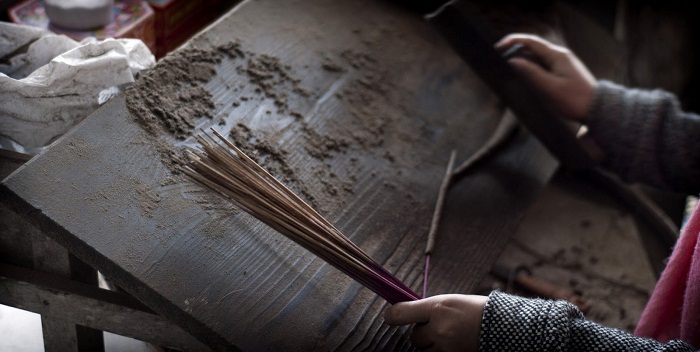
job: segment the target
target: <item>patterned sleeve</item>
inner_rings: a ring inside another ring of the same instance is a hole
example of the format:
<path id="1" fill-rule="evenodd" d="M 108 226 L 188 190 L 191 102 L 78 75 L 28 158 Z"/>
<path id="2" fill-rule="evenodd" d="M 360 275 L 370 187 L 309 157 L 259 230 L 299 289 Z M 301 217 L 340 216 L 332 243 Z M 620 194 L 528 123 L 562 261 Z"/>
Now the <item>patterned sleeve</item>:
<path id="1" fill-rule="evenodd" d="M 643 182 L 659 188 L 694 194 L 700 191 L 700 115 L 682 111 L 678 100 L 673 94 L 660 90 L 631 89 L 601 79 L 586 121 L 591 137 L 607 155 L 604 165 L 629 182 Z"/>
<path id="2" fill-rule="evenodd" d="M 677 339 L 664 344 L 651 339 L 636 337 L 621 330 L 601 326 L 586 320 L 577 308 L 568 302 L 525 298 L 510 295 L 497 291 L 492 292 L 484 309 L 480 337 L 479 352 L 506 351 L 514 352 L 523 351 L 633 351 L 641 351 L 690 352 L 695 351 L 691 346 Z"/>

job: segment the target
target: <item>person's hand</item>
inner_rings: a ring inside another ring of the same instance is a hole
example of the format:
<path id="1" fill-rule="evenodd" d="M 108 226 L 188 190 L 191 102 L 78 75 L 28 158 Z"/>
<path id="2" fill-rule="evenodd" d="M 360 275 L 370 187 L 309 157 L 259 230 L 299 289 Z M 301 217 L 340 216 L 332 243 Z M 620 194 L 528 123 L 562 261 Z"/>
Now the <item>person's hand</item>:
<path id="1" fill-rule="evenodd" d="M 538 63 L 522 57 L 511 57 L 508 62 L 538 89 L 542 92 L 549 101 L 553 109 L 563 117 L 581 122 L 585 119 L 593 100 L 597 84 L 596 80 L 581 61 L 567 48 L 553 44 L 537 36 L 525 34 L 511 34 L 500 40 L 495 46 L 497 50 L 502 52 L 516 44 L 521 44 L 533 55 L 537 58 Z"/>
<path id="2" fill-rule="evenodd" d="M 430 297 L 415 301 L 398 303 L 388 308 L 384 315 L 385 322 L 389 325 L 399 325 L 416 324 L 413 328 L 411 334 L 411 340 L 415 346 L 423 350 L 432 351 L 478 351 L 480 328 L 483 310 L 488 298 L 484 296 L 451 294 Z"/>

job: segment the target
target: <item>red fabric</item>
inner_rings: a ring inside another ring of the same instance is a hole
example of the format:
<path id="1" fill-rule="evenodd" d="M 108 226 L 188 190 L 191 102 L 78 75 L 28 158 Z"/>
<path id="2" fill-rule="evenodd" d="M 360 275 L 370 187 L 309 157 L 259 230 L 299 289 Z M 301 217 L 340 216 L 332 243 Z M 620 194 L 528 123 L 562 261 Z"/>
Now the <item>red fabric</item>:
<path id="1" fill-rule="evenodd" d="M 669 262 L 656 286 L 635 330 L 635 335 L 653 338 L 661 342 L 666 342 L 673 339 L 680 339 L 696 348 L 700 348 L 700 202 L 695 208 L 690 218 L 686 224 L 670 258 Z"/>

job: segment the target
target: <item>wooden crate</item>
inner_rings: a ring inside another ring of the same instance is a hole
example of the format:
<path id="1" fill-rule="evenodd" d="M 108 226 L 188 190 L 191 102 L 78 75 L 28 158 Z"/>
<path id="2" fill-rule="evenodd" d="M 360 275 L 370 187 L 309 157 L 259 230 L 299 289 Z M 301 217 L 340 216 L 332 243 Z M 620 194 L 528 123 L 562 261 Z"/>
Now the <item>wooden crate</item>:
<path id="1" fill-rule="evenodd" d="M 207 1 L 203 0 L 147 0 L 155 13 L 156 55 L 157 58 L 163 57 L 169 52 L 176 48 L 217 18 L 222 12 L 223 5 L 228 1 L 220 0 Z"/>

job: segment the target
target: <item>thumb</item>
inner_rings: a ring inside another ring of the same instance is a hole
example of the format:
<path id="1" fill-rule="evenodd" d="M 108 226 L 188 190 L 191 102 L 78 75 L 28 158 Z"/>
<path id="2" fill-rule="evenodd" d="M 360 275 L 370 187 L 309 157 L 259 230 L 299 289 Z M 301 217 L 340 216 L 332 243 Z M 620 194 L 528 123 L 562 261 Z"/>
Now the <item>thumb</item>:
<path id="1" fill-rule="evenodd" d="M 432 299 L 428 298 L 415 301 L 404 302 L 398 303 L 386 309 L 384 316 L 385 323 L 389 325 L 404 325 L 416 323 L 425 323 L 429 322 L 433 304 Z"/>
<path id="2" fill-rule="evenodd" d="M 525 58 L 511 58 L 508 62 L 529 81 L 535 86 L 541 89 L 546 90 L 554 84 L 553 80 L 554 78 L 552 74 L 541 66 Z"/>

